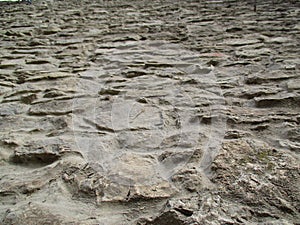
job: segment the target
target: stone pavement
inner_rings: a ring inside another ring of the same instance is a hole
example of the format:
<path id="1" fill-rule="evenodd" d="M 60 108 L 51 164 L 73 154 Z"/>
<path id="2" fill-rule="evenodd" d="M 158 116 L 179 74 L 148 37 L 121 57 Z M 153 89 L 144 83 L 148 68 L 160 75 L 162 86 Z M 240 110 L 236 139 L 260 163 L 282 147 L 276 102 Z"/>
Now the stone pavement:
<path id="1" fill-rule="evenodd" d="M 0 2 L 0 152 L 0 224 L 91 224 L 116 225 L 131 224 L 164 225 L 205 224 L 297 224 L 300 220 L 300 168 L 299 163 L 300 141 L 300 57 L 300 3 L 296 1 L 257 1 L 257 11 L 253 11 L 253 1 L 218 0 L 210 1 L 173 1 L 161 0 L 147 1 L 95 0 L 37 1 L 30 5 Z"/>

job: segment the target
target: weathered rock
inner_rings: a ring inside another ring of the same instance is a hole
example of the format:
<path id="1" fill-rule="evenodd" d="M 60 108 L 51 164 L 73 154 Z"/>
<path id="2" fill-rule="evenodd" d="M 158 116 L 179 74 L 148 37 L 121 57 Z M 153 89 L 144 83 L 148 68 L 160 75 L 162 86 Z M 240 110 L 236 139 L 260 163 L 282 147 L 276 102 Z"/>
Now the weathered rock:
<path id="1" fill-rule="evenodd" d="M 288 217 L 293 218 L 299 206 L 299 200 L 297 196 L 300 190 L 297 184 L 299 179 L 298 175 L 299 171 L 297 160 L 274 149 L 262 142 L 258 143 L 251 140 L 242 140 L 225 142 L 222 150 L 213 165 L 213 170 L 216 170 L 213 180 L 222 183 L 226 189 L 225 195 L 229 198 L 238 199 L 242 200 L 243 204 L 265 211 L 269 211 L 269 216 L 275 218 L 281 218 L 278 216 L 282 213 Z M 281 183 L 289 183 L 289 187 L 283 187 Z M 281 170 L 288 170 L 288 173 Z"/>
<path id="2" fill-rule="evenodd" d="M 262 48 L 260 49 L 256 49 L 246 50 L 236 51 L 235 53 L 237 57 L 246 58 L 255 58 L 261 56 L 267 56 L 271 55 L 271 51 L 270 49 Z"/>
<path id="3" fill-rule="evenodd" d="M 72 105 L 72 101 L 49 101 L 51 102 L 36 103 L 35 105 L 31 106 L 28 112 L 29 115 L 37 115 L 41 116 L 46 115 L 65 115 L 71 113 L 73 110 Z"/>
<path id="4" fill-rule="evenodd" d="M 28 78 L 27 81 L 30 82 L 37 81 L 45 79 L 45 80 L 58 79 L 64 78 L 72 76 L 72 74 L 61 72 L 55 72 L 51 73 L 46 73 L 39 75 Z"/>
<path id="5" fill-rule="evenodd" d="M 296 90 L 300 89 L 300 80 L 292 80 L 287 82 L 287 87 L 289 90 L 293 90 L 296 89 Z"/>
<path id="6" fill-rule="evenodd" d="M 151 1 L 85 1 L 68 0 L 64 1 L 33 1 L 31 5 L 0 2 L 0 33 L 0 224 L 98 224 L 102 225 L 137 224 L 159 225 L 168 224 L 182 225 L 193 224 L 297 224 L 300 220 L 299 126 L 300 122 L 299 62 L 299 1 L 257 1 L 255 13 L 249 1 Z"/>
<path id="7" fill-rule="evenodd" d="M 251 39 L 253 40 L 249 39 L 251 40 L 247 39 L 232 39 L 224 42 L 226 43 L 224 44 L 231 46 L 239 46 L 248 45 L 255 44 L 260 42 L 259 40 Z"/>
<path id="8" fill-rule="evenodd" d="M 286 106 L 290 108 L 294 108 L 294 107 L 298 108 L 300 104 L 300 96 L 292 94 L 280 94 L 282 95 L 277 95 L 265 97 L 257 97 L 255 98 L 255 102 L 257 107 L 282 107 Z"/>

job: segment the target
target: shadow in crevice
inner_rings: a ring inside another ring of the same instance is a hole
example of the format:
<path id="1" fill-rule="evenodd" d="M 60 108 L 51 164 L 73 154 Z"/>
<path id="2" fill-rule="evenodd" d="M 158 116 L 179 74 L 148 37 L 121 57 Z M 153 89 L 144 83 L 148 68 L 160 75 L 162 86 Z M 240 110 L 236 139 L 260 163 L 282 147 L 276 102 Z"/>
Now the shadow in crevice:
<path id="1" fill-rule="evenodd" d="M 16 152 L 9 158 L 9 162 L 13 164 L 17 164 L 17 165 L 26 167 L 35 168 L 43 167 L 51 164 L 60 159 L 60 155 L 53 153 L 46 153 L 48 152 L 40 153 L 27 153 L 25 154 Z"/>

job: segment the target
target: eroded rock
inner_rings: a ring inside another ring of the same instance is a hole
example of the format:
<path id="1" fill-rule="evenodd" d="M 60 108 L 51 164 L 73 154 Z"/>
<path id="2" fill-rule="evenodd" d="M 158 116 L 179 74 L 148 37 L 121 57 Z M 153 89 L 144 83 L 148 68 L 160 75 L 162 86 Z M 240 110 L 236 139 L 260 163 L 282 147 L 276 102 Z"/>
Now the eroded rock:
<path id="1" fill-rule="evenodd" d="M 66 1 L 34 1 L 31 5 L 0 2 L 0 47 L 0 224 L 89 224 L 112 225 L 124 224 L 173 225 L 202 224 L 299 224 L 299 176 L 299 105 L 299 5 L 298 1 L 257 1 L 256 12 L 248 1 L 152 1 L 150 5 L 145 1 Z"/>

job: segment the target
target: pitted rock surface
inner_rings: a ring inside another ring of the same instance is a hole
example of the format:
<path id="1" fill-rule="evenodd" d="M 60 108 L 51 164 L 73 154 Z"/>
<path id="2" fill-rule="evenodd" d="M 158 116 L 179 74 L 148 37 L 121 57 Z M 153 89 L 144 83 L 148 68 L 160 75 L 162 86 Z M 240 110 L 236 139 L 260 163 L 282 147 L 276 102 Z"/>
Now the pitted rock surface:
<path id="1" fill-rule="evenodd" d="M 257 1 L 255 8 L 252 1 L 221 0 L 213 1 L 158 1 L 84 0 L 48 1 L 35 0 L 32 4 L 0 2 L 0 149 L 0 224 L 28 225 L 33 224 L 92 224 L 115 225 L 131 224 L 148 225 L 227 224 L 299 224 L 300 218 L 300 112 L 299 57 L 300 47 L 300 3 L 296 1 Z"/>

